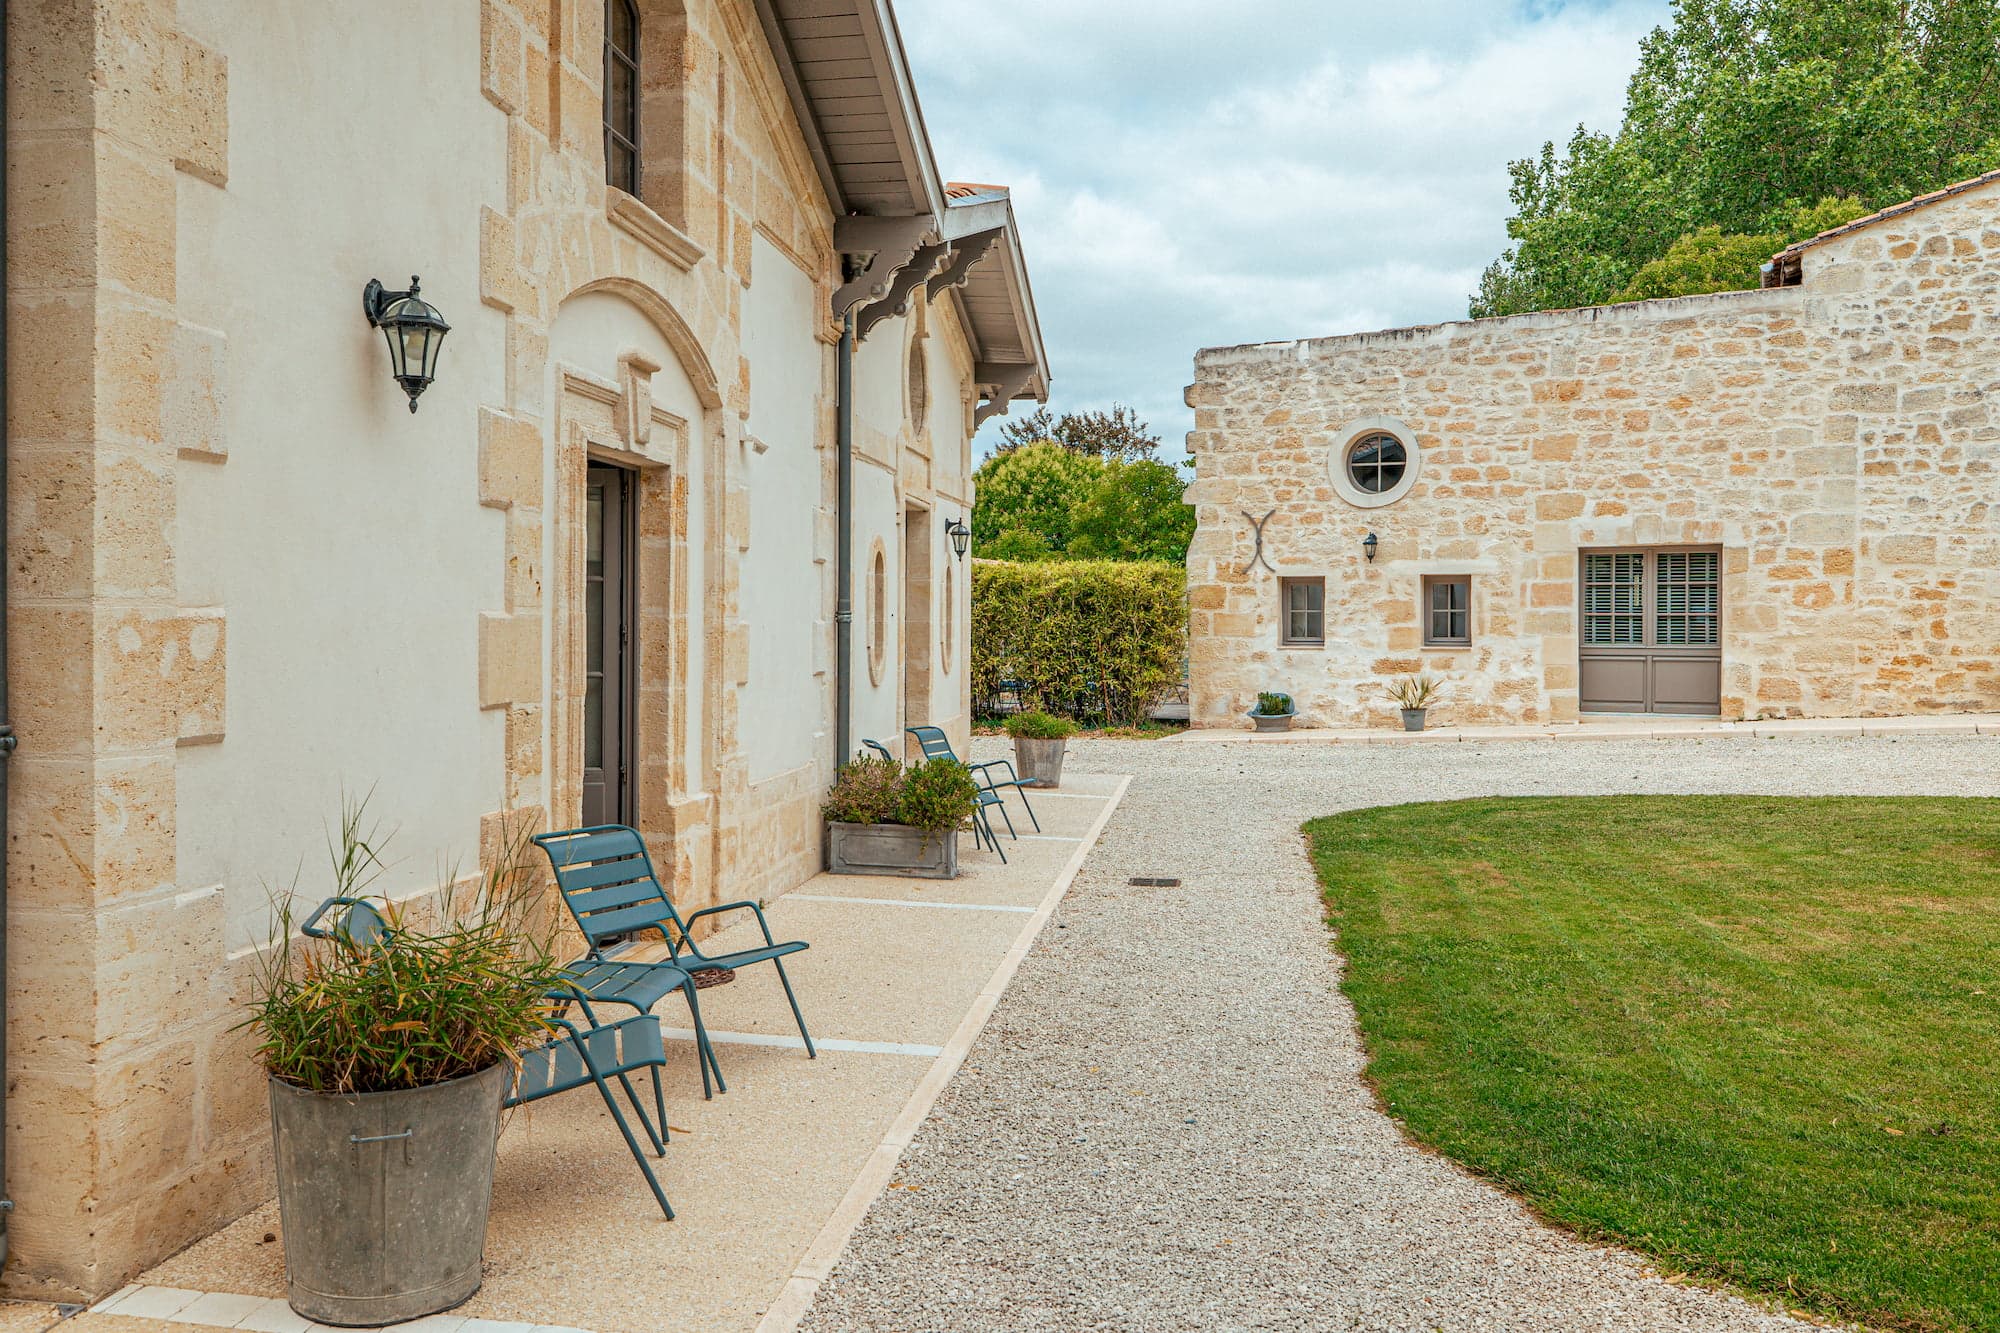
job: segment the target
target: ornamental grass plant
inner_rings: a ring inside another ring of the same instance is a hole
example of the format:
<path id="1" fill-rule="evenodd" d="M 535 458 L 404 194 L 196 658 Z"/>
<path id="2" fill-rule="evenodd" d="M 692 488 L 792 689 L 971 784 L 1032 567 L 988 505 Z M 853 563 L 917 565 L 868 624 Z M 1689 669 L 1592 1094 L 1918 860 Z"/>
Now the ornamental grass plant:
<path id="1" fill-rule="evenodd" d="M 503 850 L 491 872 L 467 888 L 448 872 L 434 895 L 409 904 L 373 902 L 389 925 L 386 935 L 363 946 L 340 937 L 317 939 L 298 936 L 290 893 L 276 912 L 275 939 L 262 956 L 246 1026 L 257 1035 L 257 1059 L 271 1075 L 308 1091 L 332 1094 L 373 1093 L 433 1086 L 509 1062 L 552 1032 L 547 991 L 559 984 L 562 969 L 540 879 L 527 865 L 524 837 Z M 344 802 L 339 830 L 328 837 L 334 896 L 361 898 L 388 867 L 381 854 L 390 836 L 367 818 L 364 799 Z"/>

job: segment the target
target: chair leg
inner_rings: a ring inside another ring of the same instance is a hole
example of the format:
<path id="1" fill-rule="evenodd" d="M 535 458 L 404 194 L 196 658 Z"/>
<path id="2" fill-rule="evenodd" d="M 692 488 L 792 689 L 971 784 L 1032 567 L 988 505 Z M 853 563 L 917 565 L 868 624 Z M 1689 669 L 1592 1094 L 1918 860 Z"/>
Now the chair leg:
<path id="1" fill-rule="evenodd" d="M 982 808 L 976 813 L 976 817 L 984 829 L 988 845 L 1000 858 L 1003 864 L 1007 863 L 1006 853 L 997 841 L 997 837 L 994 833 L 989 819 Z"/>
<path id="2" fill-rule="evenodd" d="M 726 1087 L 699 1009 L 696 987 L 690 978 L 682 987 L 696 1033 L 696 1041 L 705 1099 L 712 1099 L 716 1093 L 727 1093 Z M 711 1090 L 711 1071 L 714 1085 Z"/>
<path id="3" fill-rule="evenodd" d="M 1014 789 L 1022 800 L 1024 806 L 1030 817 L 1036 832 L 1040 832 L 1039 822 L 1027 797 L 1026 788 L 1018 786 Z"/>
<path id="4" fill-rule="evenodd" d="M 674 1220 L 674 1213 L 660 1184 L 602 1076 L 595 1067 L 590 1066 L 592 1078 L 634 1158 L 668 1221 Z M 658 1137 L 647 1123 L 648 1136 L 658 1142 Z M 645 1124 L 644 1114 L 635 1103 L 634 1110 Z M 665 1131 L 664 1119 L 660 1128 Z"/>
<path id="5" fill-rule="evenodd" d="M 805 1044 L 809 1058 L 816 1059 L 816 1051 L 781 959 L 773 958 L 772 961 L 778 973 L 797 1025 Z"/>
<path id="6" fill-rule="evenodd" d="M 1018 841 L 1018 835 L 1011 821 L 1011 817 L 1003 800 L 995 802 L 996 808 L 1000 809 L 1010 834 L 1010 838 Z"/>
<path id="7" fill-rule="evenodd" d="M 630 1083 L 626 1073 L 621 1072 L 616 1075 L 635 1112 L 639 1113 L 642 1124 L 656 1154 L 663 1157 L 665 1149 L 664 1138 L 667 1132 L 663 1099 L 657 1103 L 658 1109 L 659 1131 L 655 1131 L 652 1121 L 644 1115 L 638 1095 Z M 656 1098 L 659 1094 L 658 1066 L 653 1066 L 653 1080 Z"/>

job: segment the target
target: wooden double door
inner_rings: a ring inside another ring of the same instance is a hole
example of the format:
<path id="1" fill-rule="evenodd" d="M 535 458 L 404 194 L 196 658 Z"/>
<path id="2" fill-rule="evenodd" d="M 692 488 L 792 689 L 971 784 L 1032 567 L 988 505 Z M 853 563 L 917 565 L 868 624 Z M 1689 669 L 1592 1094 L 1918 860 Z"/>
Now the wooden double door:
<path id="1" fill-rule="evenodd" d="M 1720 712 L 1722 593 L 1720 548 L 1710 547 L 1653 547 L 1580 551 L 1580 708 L 1583 713 L 1640 713 L 1711 716 Z"/>

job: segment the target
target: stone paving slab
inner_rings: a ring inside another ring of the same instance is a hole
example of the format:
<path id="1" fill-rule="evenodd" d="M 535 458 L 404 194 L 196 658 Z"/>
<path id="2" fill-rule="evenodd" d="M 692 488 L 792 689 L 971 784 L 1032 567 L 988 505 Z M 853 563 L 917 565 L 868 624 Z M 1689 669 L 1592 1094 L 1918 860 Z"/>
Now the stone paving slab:
<path id="1" fill-rule="evenodd" d="M 1033 795 L 1046 835 L 1005 842 L 1010 864 L 963 841 L 964 876 L 949 883 L 822 875 L 765 905 L 775 934 L 809 939 L 813 948 L 786 963 L 822 1055 L 807 1060 L 772 968 L 751 968 L 735 983 L 701 993 L 730 1092 L 703 1102 L 685 1008 L 672 998 L 657 1008 L 670 1037 L 666 1083 L 672 1142 L 656 1168 L 679 1219 L 663 1220 L 601 1102 L 586 1088 L 513 1112 L 501 1140 L 482 1289 L 456 1312 L 396 1327 L 427 1333 L 547 1333 L 552 1327 L 604 1333 L 754 1329 L 777 1303 L 801 1309 L 975 1037 L 1124 792 L 1127 778 L 1095 773 L 1058 791 Z M 92 1333 L 219 1327 L 282 1333 L 319 1333 L 285 1308 L 282 1252 L 276 1203 L 269 1203 L 143 1275 L 139 1283 L 63 1328 Z M 748 915 L 708 943 L 717 950 L 763 941 Z M 1030 829 L 1014 801 L 1017 826 Z"/>

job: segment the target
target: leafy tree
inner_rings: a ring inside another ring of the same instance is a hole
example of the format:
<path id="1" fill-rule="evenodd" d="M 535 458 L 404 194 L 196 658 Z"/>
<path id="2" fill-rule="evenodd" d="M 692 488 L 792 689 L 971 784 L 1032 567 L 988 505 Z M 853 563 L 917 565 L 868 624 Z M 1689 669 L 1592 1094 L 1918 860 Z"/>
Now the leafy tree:
<path id="1" fill-rule="evenodd" d="M 1103 466 L 1095 460 L 1069 451 L 1046 439 L 992 455 L 975 472 L 975 503 L 972 520 L 974 542 L 982 557 L 997 553 L 992 545 L 1008 533 L 1010 558 L 1022 558 L 1039 540 L 1047 558 L 1066 553 L 1072 534 L 1072 511 L 1094 483 Z"/>
<path id="2" fill-rule="evenodd" d="M 1752 237 L 1779 237 L 1779 247 L 1823 228 L 1805 226 L 1806 201 L 1838 200 L 1852 217 L 2000 165 L 2000 0 L 1675 0 L 1673 22 L 1647 36 L 1628 90 L 1624 121 L 1615 136 L 1578 129 L 1563 153 L 1546 143 L 1538 157 L 1512 163 L 1510 249 L 1484 273 L 1470 310 L 1477 317 L 1616 300 L 1681 238 L 1691 238 L 1670 268 L 1704 281 L 1732 268 Z M 1657 270 L 1645 289 L 1667 281 Z"/>
<path id="3" fill-rule="evenodd" d="M 1002 439 L 997 452 L 1007 452 L 1035 442 L 1051 441 L 1074 453 L 1100 459 L 1153 457 L 1161 441 L 1151 432 L 1148 423 L 1138 420 L 1130 407 L 1116 403 L 1110 411 L 1089 410 L 1055 416 L 1044 406 L 1025 417 L 1003 422 Z"/>
<path id="4" fill-rule="evenodd" d="M 972 519 L 975 548 L 982 558 L 1007 560 L 1086 559 L 1183 561 L 1194 530 L 1194 510 L 1181 501 L 1185 482 L 1176 466 L 1153 458 L 1101 459 L 1071 451 L 1053 441 L 1041 440 L 992 455 L 975 474 L 976 499 Z"/>
<path id="5" fill-rule="evenodd" d="M 1023 562 L 1060 559 L 1063 553 L 1051 548 L 1047 539 L 1023 528 L 1016 527 L 1006 529 L 990 542 L 983 543 L 976 549 L 981 559 L 1015 562 Z"/>
<path id="6" fill-rule="evenodd" d="M 1155 459 L 1143 458 L 1128 462 L 1115 459 L 1109 462 L 1072 512 L 1073 533 L 1067 553 L 1073 558 L 1183 562 L 1196 525 L 1195 510 L 1181 500 L 1186 483 L 1176 467 Z"/>
<path id="7" fill-rule="evenodd" d="M 1725 233 L 1712 224 L 1676 239 L 1663 256 L 1644 265 L 1616 299 L 1628 301 L 1744 289 L 1759 285 L 1762 265 L 1776 252 L 1796 240 L 1814 235 L 1859 217 L 1866 209 L 1855 199 L 1828 198 L 1812 208 L 1796 210 L 1785 231 L 1761 233 Z"/>

